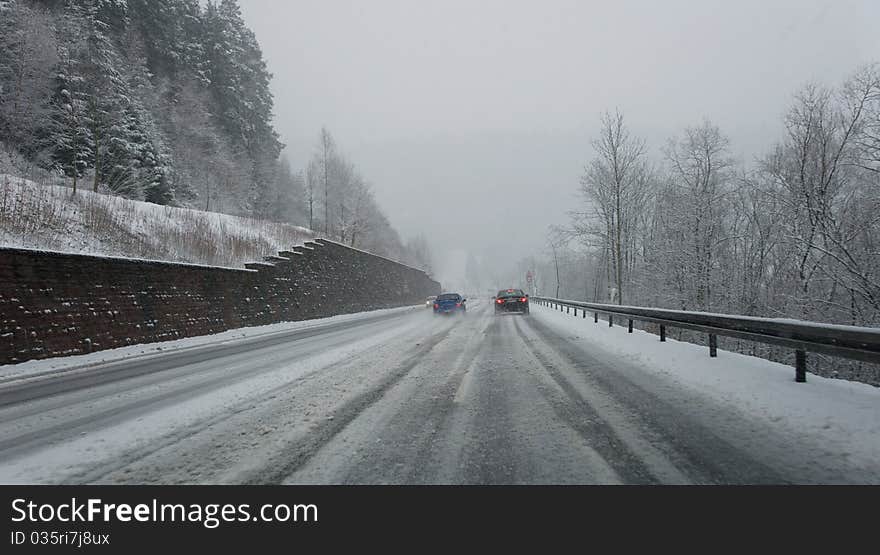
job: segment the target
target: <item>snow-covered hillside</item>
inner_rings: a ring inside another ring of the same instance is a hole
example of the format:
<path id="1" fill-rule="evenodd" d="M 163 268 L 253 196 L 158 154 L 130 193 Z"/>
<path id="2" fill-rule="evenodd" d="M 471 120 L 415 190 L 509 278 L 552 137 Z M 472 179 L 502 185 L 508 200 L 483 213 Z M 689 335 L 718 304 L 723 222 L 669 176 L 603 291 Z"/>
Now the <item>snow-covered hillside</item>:
<path id="1" fill-rule="evenodd" d="M 109 255 L 237 267 L 300 244 L 315 237 L 310 230 L 296 226 L 195 210 L 163 206 L 80 190 L 74 195 L 71 188 L 36 183 L 0 173 L 0 246 L 29 248 L 78 253 Z"/>

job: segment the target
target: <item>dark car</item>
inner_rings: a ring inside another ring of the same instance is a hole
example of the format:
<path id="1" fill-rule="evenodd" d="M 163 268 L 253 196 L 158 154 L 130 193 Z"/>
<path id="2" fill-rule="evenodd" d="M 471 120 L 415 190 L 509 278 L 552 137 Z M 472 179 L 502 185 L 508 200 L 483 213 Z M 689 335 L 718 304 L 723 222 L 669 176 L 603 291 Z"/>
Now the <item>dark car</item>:
<path id="1" fill-rule="evenodd" d="M 433 307 L 434 314 L 447 314 L 466 313 L 466 298 L 456 293 L 445 293 L 440 295 L 435 299 Z"/>
<path id="2" fill-rule="evenodd" d="M 521 289 L 508 289 L 499 291 L 494 300 L 495 312 L 497 314 L 507 312 L 516 312 L 525 314 L 529 314 L 529 302 L 528 295 L 524 293 Z"/>

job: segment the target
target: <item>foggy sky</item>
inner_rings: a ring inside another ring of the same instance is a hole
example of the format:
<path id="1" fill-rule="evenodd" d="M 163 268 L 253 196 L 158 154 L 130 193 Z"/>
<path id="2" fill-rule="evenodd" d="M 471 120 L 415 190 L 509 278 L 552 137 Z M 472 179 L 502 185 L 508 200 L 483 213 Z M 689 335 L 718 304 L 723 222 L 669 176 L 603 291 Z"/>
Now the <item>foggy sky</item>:
<path id="1" fill-rule="evenodd" d="M 485 254 L 522 251 L 523 256 L 543 248 L 548 224 L 565 222 L 565 211 L 574 207 L 579 177 L 592 152 L 589 141 L 595 135 L 602 110 L 622 110 L 634 134 L 645 138 L 657 160 L 665 139 L 708 117 L 730 137 L 735 155 L 750 161 L 781 137 L 781 118 L 794 91 L 809 80 L 834 86 L 863 63 L 880 59 L 880 0 L 762 0 L 622 1 L 548 0 L 524 1 L 240 0 L 246 21 L 256 33 L 274 78 L 276 124 L 294 168 L 303 168 L 314 150 L 321 125 L 326 125 L 341 148 L 369 180 L 383 209 L 404 238 L 422 232 L 429 237 L 441 263 L 454 250 Z"/>

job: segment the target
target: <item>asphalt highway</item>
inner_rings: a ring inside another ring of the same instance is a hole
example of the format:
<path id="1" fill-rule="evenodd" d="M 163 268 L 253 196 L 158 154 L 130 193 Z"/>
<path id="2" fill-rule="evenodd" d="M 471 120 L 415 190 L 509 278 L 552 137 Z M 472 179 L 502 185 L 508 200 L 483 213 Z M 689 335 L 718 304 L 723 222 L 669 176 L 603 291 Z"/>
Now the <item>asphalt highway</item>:
<path id="1" fill-rule="evenodd" d="M 541 320 L 541 307 L 532 307 L 532 315 L 494 315 L 490 302 L 472 302 L 467 315 L 445 317 L 417 308 L 216 344 L 0 382 L 0 483 L 104 484 L 759 484 L 865 482 L 872 478 L 844 468 L 804 464 L 807 448 L 733 407 L 713 405 L 706 399 L 674 388 L 626 361 L 588 350 L 554 331 Z"/>

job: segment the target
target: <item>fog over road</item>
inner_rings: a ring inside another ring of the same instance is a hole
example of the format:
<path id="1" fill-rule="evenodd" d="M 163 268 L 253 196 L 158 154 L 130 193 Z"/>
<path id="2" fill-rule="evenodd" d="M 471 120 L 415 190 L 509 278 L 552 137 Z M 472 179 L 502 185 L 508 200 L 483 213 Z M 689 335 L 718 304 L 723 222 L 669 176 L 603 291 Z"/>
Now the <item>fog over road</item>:
<path id="1" fill-rule="evenodd" d="M 876 481 L 877 475 L 847 463 L 845 453 L 829 464 L 811 464 L 813 445 L 787 439 L 784 432 L 729 406 L 719 406 L 693 392 L 688 393 L 630 363 L 585 347 L 554 331 L 545 321 L 547 308 L 533 306 L 531 315 L 494 315 L 490 301 L 471 299 L 467 316 L 436 317 L 423 307 L 387 312 L 256 339 L 232 341 L 87 369 L 70 382 L 68 373 L 0 383 L 0 483 L 100 483 L 469 484 L 831 483 Z"/>

